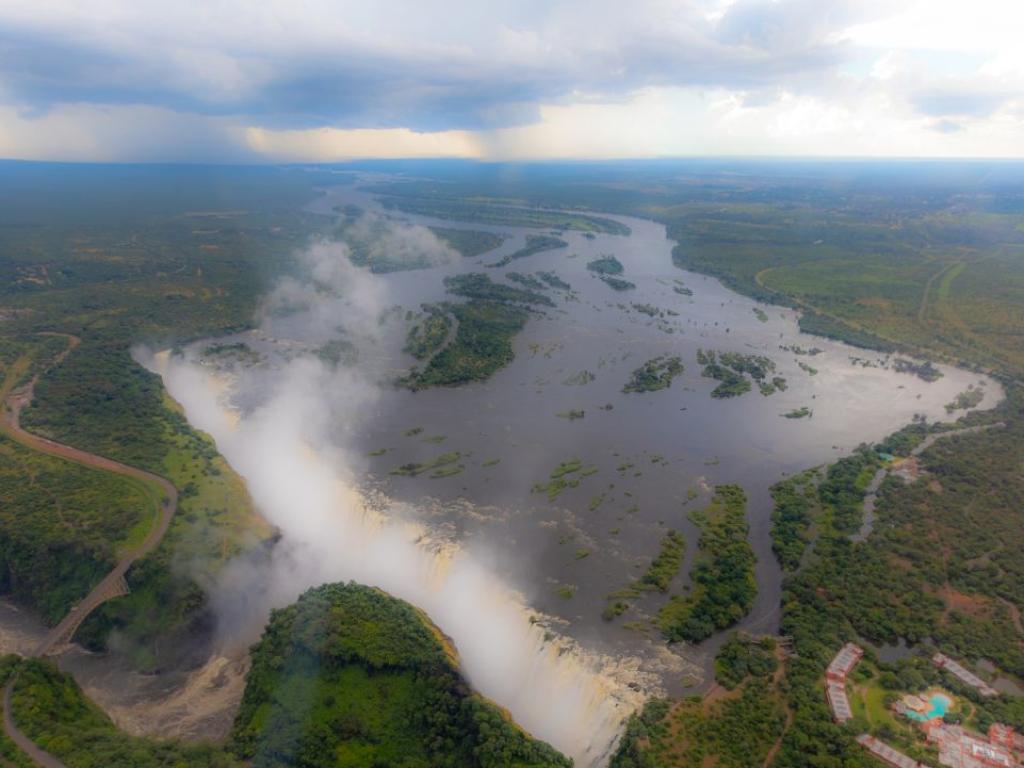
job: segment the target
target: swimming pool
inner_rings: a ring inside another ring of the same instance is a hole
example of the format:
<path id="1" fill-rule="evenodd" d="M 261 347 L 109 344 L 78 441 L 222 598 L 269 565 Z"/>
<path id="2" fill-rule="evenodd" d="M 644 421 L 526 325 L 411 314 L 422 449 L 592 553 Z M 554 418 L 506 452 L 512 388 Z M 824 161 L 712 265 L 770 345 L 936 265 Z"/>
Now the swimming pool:
<path id="1" fill-rule="evenodd" d="M 912 719 L 923 722 L 929 721 L 936 718 L 943 718 L 953 704 L 949 696 L 939 693 L 933 695 L 928 699 L 930 706 L 929 710 L 925 714 L 911 710 L 905 712 L 906 716 Z"/>

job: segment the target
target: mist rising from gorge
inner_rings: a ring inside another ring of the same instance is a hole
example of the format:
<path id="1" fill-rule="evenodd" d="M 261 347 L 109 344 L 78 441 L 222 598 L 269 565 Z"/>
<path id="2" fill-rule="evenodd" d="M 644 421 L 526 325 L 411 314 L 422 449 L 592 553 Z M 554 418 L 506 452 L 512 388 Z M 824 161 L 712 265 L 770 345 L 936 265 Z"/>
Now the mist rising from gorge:
<path id="1" fill-rule="evenodd" d="M 245 480 L 258 509 L 281 533 L 272 550 L 238 558 L 224 569 L 212 597 L 224 637 L 245 643 L 255 640 L 271 609 L 292 603 L 306 588 L 328 582 L 352 580 L 380 588 L 423 609 L 454 642 L 464 671 L 475 688 L 508 710 L 523 727 L 584 765 L 600 763 L 614 742 L 622 720 L 639 701 L 639 694 L 599 667 L 605 660 L 588 656 L 569 639 L 555 636 L 538 623 L 523 598 L 469 551 L 433 541 L 425 527 L 393 514 L 387 502 L 370 506 L 356 488 L 363 461 L 346 439 L 346 429 L 368 416 L 380 390 L 376 370 L 329 365 L 311 354 L 300 354 L 279 364 L 243 369 L 232 382 L 192 357 L 163 353 L 149 359 L 172 396 L 182 404 L 192 425 L 212 435 L 221 453 Z M 299 272 L 279 282 L 267 297 L 263 313 L 297 312 L 322 333 L 334 332 L 368 345 L 377 343 L 382 332 L 381 313 L 390 305 L 386 288 L 365 269 L 353 266 L 346 244 L 320 240 L 296 256 Z M 243 413 L 228 402 L 228 394 L 239 389 L 260 391 L 259 401 Z"/>

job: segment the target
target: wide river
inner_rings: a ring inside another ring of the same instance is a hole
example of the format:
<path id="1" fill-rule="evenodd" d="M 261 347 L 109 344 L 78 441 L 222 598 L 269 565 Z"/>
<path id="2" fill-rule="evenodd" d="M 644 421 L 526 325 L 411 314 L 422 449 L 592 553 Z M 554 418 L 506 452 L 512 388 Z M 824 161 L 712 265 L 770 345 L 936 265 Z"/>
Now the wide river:
<path id="1" fill-rule="evenodd" d="M 321 291 L 311 310 L 266 316 L 258 331 L 193 344 L 189 354 L 200 361 L 209 345 L 242 341 L 261 357 L 203 367 L 233 418 L 219 421 L 210 404 L 189 403 L 195 385 L 165 367 L 169 391 L 184 402 L 189 420 L 214 434 L 226 456 L 248 480 L 257 504 L 299 516 L 327 498 L 307 490 L 320 476 L 314 473 L 293 491 L 278 490 L 267 476 L 281 471 L 283 484 L 312 467 L 308 454 L 290 470 L 283 435 L 291 429 L 285 417 L 261 460 L 255 447 L 266 429 L 239 437 L 236 426 L 258 411 L 301 354 L 343 337 L 356 347 L 345 363 L 360 385 L 328 394 L 354 407 L 316 410 L 317 429 L 335 436 L 328 452 L 342 479 L 389 517 L 417 524 L 417 540 L 451 545 L 472 557 L 469 582 L 451 577 L 433 593 L 409 584 L 417 572 L 400 562 L 377 562 L 413 550 L 379 547 L 370 539 L 330 557 L 361 559 L 362 566 L 336 570 L 344 578 L 364 578 L 419 603 L 459 645 L 470 679 L 532 730 L 588 765 L 604 761 L 624 710 L 559 722 L 538 700 L 548 695 L 561 716 L 579 700 L 599 709 L 619 691 L 649 693 L 700 691 L 710 683 L 711 661 L 726 632 L 696 647 L 666 645 L 649 621 L 669 596 L 648 592 L 614 622 L 601 619 L 609 594 L 631 584 L 649 563 L 667 530 L 681 531 L 686 538 L 686 559 L 670 593 L 685 592 L 699 536 L 688 514 L 706 504 L 715 484 L 734 483 L 745 488 L 758 587 L 757 603 L 737 628 L 757 633 L 777 632 L 781 577 L 770 546 L 771 485 L 790 473 L 827 463 L 900 428 L 920 413 L 930 421 L 950 419 L 944 406 L 972 385 L 984 391 L 981 408 L 991 408 L 1003 396 L 997 382 L 945 365 L 937 382 L 895 370 L 892 359 L 799 332 L 796 311 L 752 302 L 711 279 L 674 267 L 664 225 L 634 217 L 608 216 L 630 227 L 629 236 L 559 231 L 569 247 L 534 254 L 499 270 L 488 265 L 524 246 L 527 235 L 551 231 L 456 222 L 384 211 L 378 199 L 355 186 L 326 189 L 308 208 L 327 217 L 350 205 L 412 225 L 490 231 L 506 236 L 502 246 L 477 258 L 455 258 L 432 268 L 373 275 L 360 271 L 360 295 L 336 301 Z M 401 349 L 421 303 L 449 300 L 442 279 L 465 272 L 484 272 L 500 283 L 507 272 L 554 271 L 572 291 L 548 290 L 556 305 L 533 315 L 514 340 L 515 360 L 483 383 L 414 392 L 389 384 L 417 362 Z M 696 356 L 701 349 L 768 356 L 788 387 L 767 397 L 753 390 L 735 399 L 711 398 L 716 382 L 702 376 Z M 552 636 L 568 637 L 586 658 L 618 661 L 616 680 L 606 686 L 579 685 L 573 699 L 557 700 L 563 688 L 545 688 L 568 654 L 543 650 Z M 517 650 L 500 635 L 516 635 L 520 614 L 489 615 L 498 592 L 479 593 L 479 582 L 492 577 L 515 592 L 530 613 L 531 651 Z M 644 393 L 622 392 L 634 369 L 659 355 L 679 356 L 685 369 L 666 390 Z M 562 462 L 579 459 L 587 474 L 554 500 L 530 490 Z M 394 469 L 410 462 L 429 462 L 446 452 L 458 452 L 462 472 L 445 477 L 392 475 Z M 589 260 L 614 254 L 635 289 L 616 292 L 586 267 Z M 519 678 L 511 659 L 518 652 L 539 656 Z M 336 552 L 315 526 L 308 546 Z M 295 398 L 294 413 L 320 394 L 310 391 Z M 813 412 L 808 418 L 783 418 L 801 407 Z M 494 632 L 493 640 L 481 642 L 475 630 Z M 369 335 L 364 327 L 370 310 L 376 313 Z M 224 389 L 224 370 L 239 374 Z M 440 577 L 431 565 L 423 579 Z"/>
<path id="2" fill-rule="evenodd" d="M 550 231 L 459 222 L 387 212 L 419 225 L 491 231 L 508 237 L 495 252 L 431 268 L 376 275 L 388 302 L 402 308 L 384 342 L 361 350 L 358 364 L 391 374 L 407 370 L 415 361 L 400 350 L 408 327 L 400 315 L 422 303 L 446 300 L 443 278 L 464 272 L 484 272 L 499 282 L 504 272 L 555 271 L 573 292 L 548 291 L 558 306 L 532 318 L 514 341 L 516 360 L 483 383 L 417 392 L 385 386 L 370 413 L 345 427 L 358 452 L 367 458 L 362 483 L 384 489 L 390 498 L 408 501 L 439 534 L 457 537 L 527 595 L 532 607 L 563 620 L 566 632 L 590 647 L 644 657 L 653 641 L 636 623 L 653 617 L 666 597 L 651 593 L 615 622 L 601 620 L 608 594 L 630 584 L 658 551 L 660 539 L 669 528 L 685 533 L 687 556 L 673 592 L 684 590 L 699 536 L 687 514 L 706 502 L 715 483 L 739 483 L 749 495 L 750 540 L 757 556 L 757 604 L 738 627 L 755 633 L 777 631 L 781 576 L 770 546 L 770 486 L 784 476 L 847 455 L 861 443 L 877 441 L 923 414 L 929 421 L 950 420 L 944 406 L 973 384 L 986 392 L 979 408 L 991 408 L 1003 395 L 998 383 L 961 369 L 938 365 L 944 376 L 933 382 L 894 370 L 892 358 L 800 332 L 797 311 L 759 303 L 730 291 L 717 280 L 676 268 L 664 225 L 632 217 L 608 216 L 630 227 L 629 236 L 557 232 L 570 245 L 514 261 L 502 270 L 487 266 L 524 246 L 526 236 Z M 702 377 L 696 354 L 699 348 L 768 356 L 789 387 L 766 397 L 756 389 L 738 398 L 716 399 L 709 395 L 718 382 Z M 680 357 L 686 369 L 666 390 L 641 394 L 621 391 L 634 369 L 660 354 Z M 261 338 L 316 346 L 330 338 L 303 314 L 266 322 Z M 675 649 L 704 672 L 665 675 L 664 686 L 674 692 L 707 684 L 711 658 L 726 633 L 697 647 Z M 545 494 L 531 492 L 560 462 L 576 458 L 598 470 L 550 503 Z M 448 451 L 459 451 L 465 471 L 450 477 L 405 477 L 388 474 L 407 462 L 427 462 Z M 354 187 L 328 189 L 309 209 L 327 215 L 349 204 L 385 214 L 377 199 Z M 613 253 L 636 289 L 617 293 L 586 268 L 589 261 Z M 781 415 L 806 406 L 813 416 L 787 419 Z M 655 319 L 633 305 L 650 305 L 665 312 Z M 585 418 L 572 420 L 556 415 L 581 409 Z M 250 337 L 249 342 L 267 353 L 267 346 Z"/>

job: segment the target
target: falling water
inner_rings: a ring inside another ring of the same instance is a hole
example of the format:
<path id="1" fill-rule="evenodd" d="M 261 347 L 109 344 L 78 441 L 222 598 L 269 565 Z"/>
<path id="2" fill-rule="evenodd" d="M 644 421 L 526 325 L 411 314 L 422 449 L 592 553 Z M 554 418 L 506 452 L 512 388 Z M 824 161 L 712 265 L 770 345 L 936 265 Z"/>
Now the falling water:
<path id="1" fill-rule="evenodd" d="M 657 686 L 655 675 L 644 675 L 637 660 L 615 659 L 586 651 L 529 608 L 524 598 L 464 549 L 432 540 L 422 525 L 396 520 L 370 507 L 347 479 L 343 452 L 310 443 L 308 425 L 320 423 L 323 405 L 313 394 L 323 370 L 312 363 L 301 364 L 266 404 L 243 416 L 226 403 L 223 382 L 208 370 L 162 352 L 148 362 L 162 375 L 169 393 L 181 402 L 191 423 L 210 434 L 223 455 L 244 478 L 260 511 L 282 531 L 282 540 L 261 593 L 273 607 L 289 603 L 306 588 L 329 581 L 353 580 L 378 587 L 423 609 L 456 646 L 463 671 L 476 689 L 509 711 L 521 726 L 575 759 L 580 767 L 605 763 L 626 716 L 642 702 L 642 689 Z"/>

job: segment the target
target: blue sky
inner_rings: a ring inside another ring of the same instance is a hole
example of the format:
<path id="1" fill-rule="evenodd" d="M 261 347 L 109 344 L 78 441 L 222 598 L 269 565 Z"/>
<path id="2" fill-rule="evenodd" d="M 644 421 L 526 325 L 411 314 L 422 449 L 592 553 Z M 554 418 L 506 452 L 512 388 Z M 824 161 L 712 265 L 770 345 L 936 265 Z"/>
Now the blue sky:
<path id="1" fill-rule="evenodd" d="M 166 2 L 95 0 L 0 0 L 0 157 L 67 160 L 324 161 L 356 157 L 457 156 L 491 159 L 704 155 L 1024 156 L 1024 52 L 1016 39 L 1024 25 L 1024 4 L 1013 0 L 659 0 L 358 1 Z"/>

